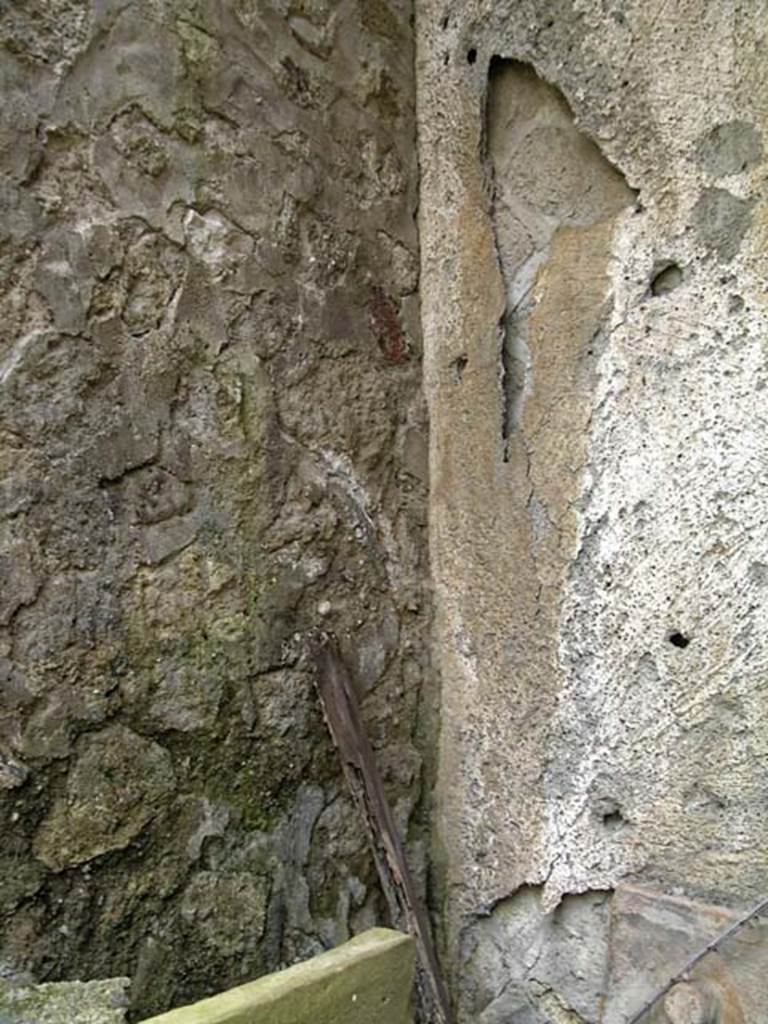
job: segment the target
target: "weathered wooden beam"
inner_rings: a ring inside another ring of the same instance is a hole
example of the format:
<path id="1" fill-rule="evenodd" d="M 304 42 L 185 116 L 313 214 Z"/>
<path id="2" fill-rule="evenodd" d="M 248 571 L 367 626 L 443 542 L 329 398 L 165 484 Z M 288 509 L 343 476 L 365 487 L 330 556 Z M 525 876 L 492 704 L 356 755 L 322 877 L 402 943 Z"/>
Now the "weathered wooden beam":
<path id="1" fill-rule="evenodd" d="M 415 939 L 419 962 L 417 981 L 421 1016 L 431 1024 L 450 1024 L 451 1017 L 449 1000 L 432 940 L 428 915 L 416 889 L 394 818 L 386 796 L 374 752 L 364 727 L 355 690 L 348 670 L 339 652 L 336 641 L 330 634 L 317 632 L 311 639 L 310 648 L 316 671 L 316 683 L 329 730 L 340 755 L 342 766 L 349 789 L 360 809 L 394 925 L 405 928 Z"/>

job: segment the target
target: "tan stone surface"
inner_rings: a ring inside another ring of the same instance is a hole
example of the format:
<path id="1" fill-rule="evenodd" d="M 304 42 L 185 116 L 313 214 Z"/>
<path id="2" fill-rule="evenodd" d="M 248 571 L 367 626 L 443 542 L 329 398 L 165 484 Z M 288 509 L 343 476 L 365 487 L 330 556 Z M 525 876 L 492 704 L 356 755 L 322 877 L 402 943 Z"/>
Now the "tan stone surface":
<path id="1" fill-rule="evenodd" d="M 674 975 L 678 975 L 688 961 L 721 936 L 741 915 L 727 909 L 629 885 L 620 885 L 612 900 L 610 938 L 602 1020 L 607 1024 L 622 1024 L 645 1003 L 649 991 L 660 991 Z M 753 919 L 699 962 L 686 980 L 675 985 L 666 996 L 658 1001 L 647 1018 L 651 1024 L 696 1024 L 697 1017 L 705 1021 L 716 1020 L 718 1024 L 745 1024 L 766 1019 L 768 1012 L 768 994 L 764 982 L 768 965 L 768 925 L 760 917 Z"/>

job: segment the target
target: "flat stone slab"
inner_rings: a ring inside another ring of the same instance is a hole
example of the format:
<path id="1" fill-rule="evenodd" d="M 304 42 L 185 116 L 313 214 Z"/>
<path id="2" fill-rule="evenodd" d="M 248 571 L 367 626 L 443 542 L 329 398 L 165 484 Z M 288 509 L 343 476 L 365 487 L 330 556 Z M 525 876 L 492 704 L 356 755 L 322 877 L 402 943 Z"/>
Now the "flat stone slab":
<path id="1" fill-rule="evenodd" d="M 343 1024 L 412 1024 L 411 998 L 414 978 L 414 944 L 410 937 L 394 931 L 378 928 L 369 930 L 335 949 L 289 968 L 210 998 L 149 1019 L 144 1024 Z"/>
<path id="2" fill-rule="evenodd" d="M 654 992 L 659 991 L 685 964 L 691 957 L 722 934 L 740 915 L 732 910 L 630 885 L 617 886 L 612 902 L 611 938 L 603 1024 L 624 1024 Z M 690 977 L 647 1015 L 648 1024 L 665 1024 L 669 1021 L 717 1020 L 719 1024 L 754 1024 L 768 1020 L 768 987 L 764 984 L 768 971 L 768 922 L 764 918 L 754 920 L 708 955 L 693 970 Z"/>
<path id="3" fill-rule="evenodd" d="M 123 1024 L 128 1003 L 127 994 L 129 978 L 115 978 L 106 980 L 61 982 L 35 985 L 0 980 L 0 1024 Z"/>

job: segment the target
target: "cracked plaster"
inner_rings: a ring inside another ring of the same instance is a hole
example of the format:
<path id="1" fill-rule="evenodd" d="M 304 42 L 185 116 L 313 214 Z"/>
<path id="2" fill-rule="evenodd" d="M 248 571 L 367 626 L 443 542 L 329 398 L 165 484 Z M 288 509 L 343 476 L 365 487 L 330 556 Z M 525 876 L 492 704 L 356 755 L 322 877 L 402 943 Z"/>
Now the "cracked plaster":
<path id="1" fill-rule="evenodd" d="M 763 891 L 766 836 L 763 689 L 768 657 L 760 625 L 768 610 L 764 585 L 766 425 L 763 413 L 765 302 L 765 3 L 661 3 L 455 3 L 426 0 L 416 18 L 421 188 L 420 227 L 426 388 L 430 411 L 430 530 L 442 699 L 436 854 L 442 877 L 444 939 L 463 1020 L 524 1021 L 599 1020 L 596 999 L 579 1006 L 576 981 L 566 971 L 582 943 L 606 950 L 602 917 L 565 947 L 548 995 L 515 974 L 515 952 L 525 928 L 550 927 L 556 945 L 559 913 L 626 880 L 697 899 L 742 907 Z M 521 113 L 527 70 L 560 92 L 579 134 L 622 174 L 634 198 L 586 231 L 562 222 L 548 243 L 531 228 L 530 202 L 587 178 L 586 146 L 573 135 L 560 153 L 552 122 Z M 513 362 L 502 359 L 503 321 L 523 296 L 520 388 L 513 417 L 503 414 Z M 493 78 L 506 59 L 524 76 L 505 94 Z M 510 934 L 503 913 L 530 891 L 537 893 Z M 662 267 L 678 267 L 674 287 L 651 287 Z M 508 211 L 515 210 L 530 232 L 514 234 Z M 509 965 L 493 973 L 499 945 Z"/>

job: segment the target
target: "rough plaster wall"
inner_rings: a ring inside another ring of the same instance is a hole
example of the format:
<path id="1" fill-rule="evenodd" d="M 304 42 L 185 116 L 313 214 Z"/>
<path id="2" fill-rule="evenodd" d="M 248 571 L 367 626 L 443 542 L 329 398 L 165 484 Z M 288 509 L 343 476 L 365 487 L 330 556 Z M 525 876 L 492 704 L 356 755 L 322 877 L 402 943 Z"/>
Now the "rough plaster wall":
<path id="1" fill-rule="evenodd" d="M 426 660 L 425 547 L 426 429 L 420 394 L 411 5 L 310 0 L 50 3 L 0 4 L 2 346 L 0 350 L 0 958 L 43 979 L 132 975 L 134 1011 L 142 1015 L 225 987 L 335 942 L 381 917 L 380 897 L 357 813 L 348 804 L 302 656 L 302 631 L 319 621 L 337 632 L 364 688 L 365 711 L 399 818 L 406 825 L 420 797 L 421 760 L 415 745 Z"/>
<path id="2" fill-rule="evenodd" d="M 446 942 L 463 1019 L 508 1024 L 598 1020 L 608 958 L 606 897 L 621 879 L 730 905 L 743 905 L 763 889 L 767 834 L 764 687 L 768 653 L 760 631 L 766 615 L 765 472 L 768 438 L 764 412 L 766 315 L 766 143 L 768 6 L 763 2 L 451 2 L 424 0 L 417 21 L 421 195 L 422 302 L 431 439 L 431 539 L 442 691 L 438 826 Z M 558 205 L 564 189 L 600 200 L 585 219 Z M 616 168 L 615 199 L 606 199 L 607 167 Z M 530 954 L 532 936 L 541 936 L 542 957 Z M 600 166 L 604 185 L 586 186 Z M 553 100 L 535 111 L 535 93 Z"/>

